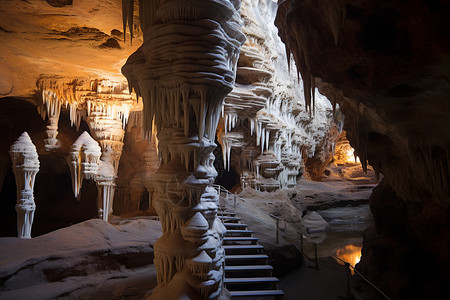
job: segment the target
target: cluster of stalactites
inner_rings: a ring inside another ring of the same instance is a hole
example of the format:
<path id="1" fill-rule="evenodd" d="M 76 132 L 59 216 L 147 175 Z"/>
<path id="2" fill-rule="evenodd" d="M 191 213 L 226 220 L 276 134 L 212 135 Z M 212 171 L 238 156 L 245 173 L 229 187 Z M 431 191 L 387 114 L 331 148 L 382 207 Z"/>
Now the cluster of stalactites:
<path id="1" fill-rule="evenodd" d="M 80 79 L 76 79 L 70 80 L 54 76 L 40 78 L 37 83 L 38 88 L 41 92 L 42 100 L 42 105 L 39 110 L 40 114 L 44 118 L 48 116 L 52 132 L 48 132 L 49 140 L 57 129 L 57 124 L 61 108 L 69 109 L 70 113 L 71 126 L 76 126 L 77 131 L 83 117 L 90 117 L 92 112 L 101 112 L 103 116 L 111 119 L 120 121 L 124 129 L 132 107 L 135 106 L 136 98 L 134 94 L 128 94 L 128 87 L 126 83 L 120 82 L 115 82 L 104 79 L 100 80 Z M 54 140 L 50 140 L 49 143 L 54 142 Z M 52 147 L 50 144 L 49 148 L 51 151 Z"/>
<path id="2" fill-rule="evenodd" d="M 220 109 L 223 99 L 233 88 L 239 49 L 245 38 L 239 30 L 238 15 L 231 1 L 206 0 L 204 1 L 144 1 L 140 10 L 141 24 L 144 34 L 144 45 L 131 56 L 122 70 L 129 81 L 129 85 L 144 99 L 144 129 L 151 133 L 153 119 L 159 133 L 162 128 L 182 128 L 187 138 L 194 127 L 201 142 L 204 137 L 213 142 L 220 114 Z"/>
<path id="3" fill-rule="evenodd" d="M 102 152 L 101 148 L 98 143 L 85 130 L 72 145 L 70 154 L 67 159 L 71 172 L 73 190 L 75 196 L 79 201 L 79 196 L 82 185 L 84 179 L 89 180 L 94 180 L 98 188 L 98 197 L 97 202 L 99 218 L 108 221 L 108 217 L 112 212 L 112 203 L 114 196 L 114 192 L 116 173 L 114 166 L 113 150 L 107 148 Z"/>
<path id="4" fill-rule="evenodd" d="M 39 170 L 40 163 L 39 163 L 37 151 L 28 134 L 25 131 L 10 148 L 10 152 L 13 172 L 15 176 L 17 189 L 17 202 L 16 206 L 17 218 L 17 229 L 19 238 L 31 238 L 31 230 L 34 217 L 34 212 L 36 207 L 33 193 L 35 178 Z"/>
<path id="5" fill-rule="evenodd" d="M 297 20 L 295 16 L 302 3 L 301 1 L 283 0 L 278 2 L 278 9 L 275 23 L 278 28 L 278 34 L 285 45 L 288 65 L 290 62 L 290 58 L 293 54 L 297 69 L 297 77 L 300 73 L 303 80 L 305 101 L 306 106 L 310 114 L 315 112 L 315 78 L 312 74 L 310 68 L 307 49 L 308 45 L 304 44 L 305 39 L 302 36 L 302 32 L 296 25 L 291 23 Z M 336 46 L 339 41 L 339 34 L 341 29 L 344 25 L 346 16 L 346 6 L 347 0 L 318 0 L 318 6 L 323 7 L 320 11 L 326 12 L 324 17 L 328 25 Z M 333 99 L 333 108 L 335 108 L 335 102 Z"/>
<path id="6" fill-rule="evenodd" d="M 101 149 L 97 142 L 85 131 L 78 138 L 71 147 L 70 155 L 68 158 L 68 162 L 70 167 L 72 179 L 72 185 L 75 197 L 78 198 L 82 183 L 84 179 L 91 180 L 89 179 L 94 179 L 98 172 L 98 167 L 101 154 Z"/>
<path id="7" fill-rule="evenodd" d="M 300 140 L 293 135 L 301 136 L 298 128 L 301 125 L 294 126 L 295 120 L 292 113 L 286 112 L 282 115 L 279 111 L 283 111 L 283 105 L 279 106 L 277 111 L 274 105 L 268 105 L 269 109 L 261 109 L 254 118 L 248 118 L 244 115 L 243 117 L 235 113 L 224 113 L 224 133 L 218 135 L 222 147 L 224 162 L 224 169 L 230 169 L 231 148 L 243 148 L 244 134 L 241 132 L 243 127 L 236 128 L 244 125 L 244 121 L 249 125 L 249 129 L 250 136 L 254 136 L 255 143 L 260 149 L 260 155 L 267 151 L 272 151 L 279 162 L 281 161 L 282 151 L 296 161 L 301 160 Z M 280 186 L 286 186 L 284 177 L 280 177 Z M 299 170 L 300 162 L 298 162 L 298 168 L 295 169 Z"/>
<path id="8" fill-rule="evenodd" d="M 58 134 L 58 125 L 61 108 L 61 103 L 55 93 L 48 91 L 42 91 L 42 106 L 39 111 L 44 120 L 47 114 L 48 118 L 48 123 L 46 131 L 48 138 L 44 140 L 45 144 L 45 149 L 48 151 L 59 148 L 58 141 L 56 137 Z"/>

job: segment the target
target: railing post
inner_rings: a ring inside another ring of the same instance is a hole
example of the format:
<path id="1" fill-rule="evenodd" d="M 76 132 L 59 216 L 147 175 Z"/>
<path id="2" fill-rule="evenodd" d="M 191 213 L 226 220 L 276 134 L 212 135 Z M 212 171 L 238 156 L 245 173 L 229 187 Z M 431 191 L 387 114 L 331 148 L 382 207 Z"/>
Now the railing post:
<path id="1" fill-rule="evenodd" d="M 234 195 L 234 208 L 236 208 L 236 203 L 237 199 L 236 195 Z"/>
<path id="2" fill-rule="evenodd" d="M 301 234 L 301 250 L 302 256 L 304 254 L 303 243 L 304 241 L 303 234 Z"/>
<path id="3" fill-rule="evenodd" d="M 219 184 L 218 188 L 218 192 L 220 198 L 221 192 L 221 187 Z"/>
<path id="4" fill-rule="evenodd" d="M 276 222 L 276 244 L 279 244 L 279 220 L 277 217 Z"/>
<path id="5" fill-rule="evenodd" d="M 317 243 L 314 243 L 314 247 L 315 259 L 315 269 L 317 270 L 319 269 L 318 262 L 317 247 Z"/>
<path id="6" fill-rule="evenodd" d="M 350 283 L 351 275 L 350 264 L 347 262 L 345 262 L 346 271 L 347 275 L 347 295 L 349 299 L 351 295 L 351 287 Z"/>
<path id="7" fill-rule="evenodd" d="M 286 233 L 287 224 L 285 223 L 287 223 L 285 219 L 284 221 L 284 228 L 283 232 Z"/>

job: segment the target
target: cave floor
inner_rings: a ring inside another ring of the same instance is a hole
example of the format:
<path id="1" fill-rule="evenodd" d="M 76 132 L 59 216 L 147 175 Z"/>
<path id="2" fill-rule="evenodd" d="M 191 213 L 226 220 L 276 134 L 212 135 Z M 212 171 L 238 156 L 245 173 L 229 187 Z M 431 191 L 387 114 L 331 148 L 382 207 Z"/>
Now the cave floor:
<path id="1" fill-rule="evenodd" d="M 0 299 L 53 299 L 57 298 L 80 299 L 142 299 L 156 284 L 156 272 L 153 262 L 153 244 L 161 234 L 161 224 L 157 221 L 144 217 L 112 224 L 93 219 L 26 240 L 9 237 L 0 237 Z M 298 183 L 298 189 L 268 193 L 246 189 L 241 192 L 234 208 L 232 196 L 226 201 L 223 192 L 222 197 L 225 204 L 236 211 L 269 251 L 275 251 L 287 245 L 296 244 L 300 249 L 301 215 L 304 210 L 314 210 L 322 214 L 329 223 L 336 216 L 344 220 L 349 211 L 359 211 L 360 215 L 366 211 L 367 201 L 374 184 L 363 180 L 357 182 L 340 177 L 317 183 L 303 177 Z M 286 294 L 287 299 L 316 299 L 342 299 L 346 296 L 347 280 L 345 268 L 328 256 L 344 243 L 357 243 L 361 241 L 361 231 L 367 224 L 363 222 L 351 231 L 339 224 L 331 228 L 327 233 L 332 243 L 319 247 L 319 270 L 315 270 L 313 261 L 306 259 L 301 267 L 280 277 L 280 287 Z M 276 241 L 276 220 L 267 213 L 278 216 L 287 221 L 285 228 L 282 220 L 279 224 L 281 230 L 278 244 Z M 305 253 L 311 257 L 311 245 L 305 244 Z"/>

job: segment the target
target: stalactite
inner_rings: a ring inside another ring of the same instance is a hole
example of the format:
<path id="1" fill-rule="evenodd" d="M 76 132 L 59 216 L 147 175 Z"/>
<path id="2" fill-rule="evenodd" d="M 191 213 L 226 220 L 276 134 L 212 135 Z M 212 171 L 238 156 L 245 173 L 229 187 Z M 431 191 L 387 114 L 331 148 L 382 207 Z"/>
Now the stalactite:
<path id="1" fill-rule="evenodd" d="M 126 36 L 127 22 L 129 26 L 130 36 L 130 42 L 132 45 L 133 33 L 133 22 L 134 4 L 134 0 L 122 0 L 122 13 L 123 25 L 124 39 L 124 43 L 126 40 Z"/>
<path id="2" fill-rule="evenodd" d="M 95 179 L 95 177 L 98 172 L 98 166 L 101 153 L 101 149 L 97 142 L 85 131 L 78 138 L 71 147 L 70 155 L 67 159 L 71 171 L 72 185 L 75 197 L 78 199 L 79 193 L 84 179 Z"/>

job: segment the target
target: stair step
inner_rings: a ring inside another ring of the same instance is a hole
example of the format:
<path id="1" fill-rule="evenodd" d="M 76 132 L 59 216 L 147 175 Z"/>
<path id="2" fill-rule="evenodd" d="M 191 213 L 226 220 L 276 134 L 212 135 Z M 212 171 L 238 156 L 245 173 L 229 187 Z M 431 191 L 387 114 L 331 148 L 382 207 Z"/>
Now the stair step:
<path id="1" fill-rule="evenodd" d="M 241 266 L 225 266 L 225 271 L 250 271 L 269 270 L 273 270 L 273 267 L 270 265 L 245 265 Z"/>
<path id="2" fill-rule="evenodd" d="M 225 260 L 239 260 L 256 259 L 266 259 L 270 258 L 266 255 L 262 254 L 258 254 L 254 255 L 227 255 L 225 256 Z"/>
<path id="3" fill-rule="evenodd" d="M 226 231 L 226 236 L 227 238 L 228 234 L 243 234 L 241 235 L 247 234 L 251 234 L 254 232 L 250 230 L 233 230 L 231 229 Z"/>
<path id="4" fill-rule="evenodd" d="M 247 224 L 237 223 L 223 223 L 224 226 L 228 228 L 229 227 L 235 228 L 238 227 L 247 227 Z"/>
<path id="5" fill-rule="evenodd" d="M 231 212 L 220 212 L 220 211 L 216 214 L 219 216 L 235 216 L 236 214 L 237 213 Z"/>
<path id="6" fill-rule="evenodd" d="M 225 278 L 224 283 L 227 284 L 243 284 L 260 283 L 271 282 L 269 283 L 275 282 L 279 282 L 279 279 L 275 277 L 252 277 L 248 278 Z"/>
<path id="7" fill-rule="evenodd" d="M 224 218 L 226 219 L 218 218 L 224 223 L 230 223 L 239 224 L 240 219 L 234 219 Z"/>
<path id="8" fill-rule="evenodd" d="M 219 216 L 218 215 L 219 219 L 226 221 L 239 221 L 243 219 L 237 217 L 231 216 Z"/>
<path id="9" fill-rule="evenodd" d="M 233 250 L 256 249 L 263 249 L 263 246 L 261 245 L 223 245 L 223 248 L 226 250 Z"/>
<path id="10" fill-rule="evenodd" d="M 231 297 L 247 297 L 268 296 L 280 296 L 284 295 L 284 292 L 280 290 L 256 290 L 254 291 L 230 291 Z"/>
<path id="11" fill-rule="evenodd" d="M 255 241 L 255 242 L 259 240 L 258 238 L 252 237 L 231 237 L 225 236 L 227 237 L 224 237 L 223 241 L 230 242 L 236 242 L 251 241 Z"/>

